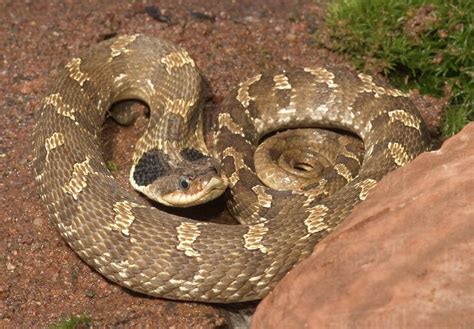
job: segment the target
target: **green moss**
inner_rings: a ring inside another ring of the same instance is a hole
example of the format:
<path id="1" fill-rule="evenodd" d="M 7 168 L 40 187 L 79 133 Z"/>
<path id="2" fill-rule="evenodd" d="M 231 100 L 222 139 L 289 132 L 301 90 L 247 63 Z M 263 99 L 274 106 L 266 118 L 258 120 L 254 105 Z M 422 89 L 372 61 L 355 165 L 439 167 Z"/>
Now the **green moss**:
<path id="1" fill-rule="evenodd" d="M 68 318 L 60 320 L 54 324 L 49 327 L 51 329 L 74 329 L 80 326 L 84 328 L 92 324 L 92 318 L 89 317 L 84 315 L 79 316 L 73 315 L 72 315 L 68 317 Z"/>
<path id="2" fill-rule="evenodd" d="M 402 89 L 417 88 L 422 92 L 436 96 L 449 95 L 450 103 L 445 114 L 442 130 L 445 136 L 453 135 L 474 118 L 474 1 L 436 0 L 425 1 L 419 0 L 340 0 L 331 3 L 328 9 L 327 25 L 329 29 L 329 38 L 321 41 L 334 50 L 349 55 L 354 61 L 357 67 L 362 70 L 382 72 L 388 76 L 396 86 Z"/>

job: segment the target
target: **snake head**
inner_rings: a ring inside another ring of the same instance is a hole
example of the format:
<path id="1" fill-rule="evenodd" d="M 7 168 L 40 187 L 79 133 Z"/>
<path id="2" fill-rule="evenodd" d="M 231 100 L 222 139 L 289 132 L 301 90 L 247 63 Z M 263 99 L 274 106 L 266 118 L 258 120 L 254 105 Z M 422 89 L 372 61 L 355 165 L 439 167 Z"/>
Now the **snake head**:
<path id="1" fill-rule="evenodd" d="M 212 161 L 204 160 L 191 162 L 185 161 L 185 169 L 181 166 L 173 169 L 168 176 L 156 181 L 149 186 L 148 190 L 152 192 L 155 196 L 157 201 L 165 205 L 175 207 L 187 207 L 205 203 L 209 201 L 213 200 L 222 195 L 227 187 L 227 180 L 219 176 L 217 168 L 212 163 Z"/>
<path id="2" fill-rule="evenodd" d="M 167 206 L 176 207 L 188 207 L 205 203 L 215 199 L 224 193 L 227 187 L 227 179 L 219 175 L 219 166 L 216 160 L 210 157 L 202 157 L 190 159 L 184 159 L 176 164 L 171 164 L 168 158 L 161 153 L 147 153 L 137 165 L 132 168 L 130 180 L 134 188 L 146 195 L 149 198 Z"/>

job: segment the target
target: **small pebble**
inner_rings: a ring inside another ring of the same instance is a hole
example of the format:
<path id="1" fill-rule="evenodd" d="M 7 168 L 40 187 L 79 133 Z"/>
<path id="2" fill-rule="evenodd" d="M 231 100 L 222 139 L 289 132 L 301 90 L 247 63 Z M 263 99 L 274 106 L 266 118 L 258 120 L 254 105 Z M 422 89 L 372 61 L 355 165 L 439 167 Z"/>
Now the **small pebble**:
<path id="1" fill-rule="evenodd" d="M 296 39 L 296 35 L 293 33 L 289 33 L 286 35 L 286 39 L 289 41 L 294 41 Z"/>
<path id="2" fill-rule="evenodd" d="M 33 225 L 38 226 L 43 226 L 44 224 L 44 220 L 41 218 L 35 218 L 33 221 Z"/>

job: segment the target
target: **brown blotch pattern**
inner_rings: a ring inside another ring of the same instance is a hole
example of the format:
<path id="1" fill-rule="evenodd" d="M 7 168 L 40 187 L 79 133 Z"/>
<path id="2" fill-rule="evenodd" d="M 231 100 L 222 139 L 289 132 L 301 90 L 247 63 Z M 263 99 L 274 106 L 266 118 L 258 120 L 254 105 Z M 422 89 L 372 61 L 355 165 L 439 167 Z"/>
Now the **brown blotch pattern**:
<path id="1" fill-rule="evenodd" d="M 398 166 L 402 166 L 404 165 L 411 160 L 410 156 L 406 151 L 404 146 L 398 143 L 390 142 L 388 144 L 388 151 L 390 155 Z"/>
<path id="2" fill-rule="evenodd" d="M 55 93 L 48 96 L 44 98 L 43 103 L 46 105 L 50 105 L 54 107 L 57 113 L 66 117 L 67 117 L 72 120 L 75 121 L 75 109 L 73 108 L 68 104 L 64 102 L 63 103 L 62 97 L 59 93 Z"/>
<path id="3" fill-rule="evenodd" d="M 258 204 L 262 207 L 266 208 L 270 208 L 272 205 L 272 201 L 273 197 L 265 191 L 265 187 L 261 185 L 257 185 L 252 187 L 252 190 L 257 194 Z"/>
<path id="4" fill-rule="evenodd" d="M 312 234 L 324 230 L 328 229 L 328 225 L 325 222 L 326 216 L 329 210 L 329 208 L 324 205 L 316 205 L 308 210 L 309 215 L 307 217 L 304 221 L 306 227 L 309 234 Z"/>
<path id="5" fill-rule="evenodd" d="M 196 257 L 200 256 L 199 252 L 193 248 L 193 244 L 197 238 L 200 234 L 199 223 L 193 223 L 183 222 L 177 228 L 177 238 L 179 242 L 177 246 L 177 249 L 184 252 L 185 255 L 191 257 Z"/>
<path id="6" fill-rule="evenodd" d="M 46 161 L 48 161 L 48 158 L 50 151 L 58 147 L 59 146 L 64 145 L 65 141 L 65 139 L 64 134 L 57 132 L 55 132 L 49 137 L 45 139 L 45 146 L 44 144 L 46 151 Z"/>
<path id="7" fill-rule="evenodd" d="M 382 87 L 373 82 L 373 77 L 359 72 L 358 77 L 363 83 L 359 88 L 359 92 L 366 92 L 373 93 L 375 98 L 379 98 L 384 95 L 388 95 L 394 97 L 407 97 L 408 95 L 396 89 Z"/>
<path id="8" fill-rule="evenodd" d="M 373 179 L 366 179 L 356 184 L 355 183 L 355 188 L 360 188 L 359 197 L 359 199 L 363 201 L 364 200 L 367 198 L 369 191 L 375 187 L 377 183 L 377 181 Z"/>
<path id="9" fill-rule="evenodd" d="M 388 114 L 390 118 L 390 122 L 393 122 L 398 121 L 402 122 L 405 126 L 414 128 L 419 131 L 421 120 L 413 115 L 405 111 L 401 110 L 396 110 L 388 112 Z"/>
<path id="10" fill-rule="evenodd" d="M 283 74 L 278 74 L 280 75 L 275 75 L 273 78 L 273 80 L 275 84 L 274 88 L 278 90 L 286 90 L 284 89 L 290 90 L 292 87 L 288 80 L 288 78 L 287 76 Z"/>
<path id="11" fill-rule="evenodd" d="M 110 229 L 120 231 L 123 235 L 128 237 L 130 235 L 129 230 L 130 226 L 131 226 L 135 219 L 133 212 L 132 213 L 133 208 L 144 208 L 144 206 L 130 201 L 125 200 L 123 201 L 115 202 L 113 206 L 113 210 L 115 213 L 114 222 L 110 225 Z"/>
<path id="12" fill-rule="evenodd" d="M 83 86 L 86 81 L 91 79 L 83 72 L 82 73 L 80 67 L 81 63 L 81 59 L 79 58 L 74 58 L 65 66 L 70 72 L 70 78 L 78 82 L 81 87 Z"/>
<path id="13" fill-rule="evenodd" d="M 171 74 L 173 69 L 181 67 L 188 64 L 194 67 L 195 65 L 194 61 L 191 58 L 187 52 L 183 50 L 184 51 L 177 52 L 173 52 L 167 55 L 160 60 L 162 64 L 164 64 L 165 67 L 168 74 Z"/>
<path id="14" fill-rule="evenodd" d="M 265 227 L 265 223 L 261 223 L 259 224 L 251 225 L 248 227 L 248 231 L 244 236 L 244 247 L 249 250 L 257 250 L 263 253 L 267 253 L 267 249 L 262 243 L 262 241 L 269 229 Z"/>
<path id="15" fill-rule="evenodd" d="M 134 34 L 136 35 L 126 35 L 118 37 L 112 44 L 110 47 L 110 55 L 109 62 L 111 62 L 114 58 L 119 56 L 123 54 L 129 53 L 131 51 L 130 50 L 126 48 L 133 42 L 135 41 L 138 36 L 138 34 Z"/>
<path id="16" fill-rule="evenodd" d="M 74 164 L 72 173 L 71 178 L 68 183 L 64 186 L 63 190 L 67 193 L 71 195 L 76 200 L 78 199 L 78 195 L 87 187 L 87 176 L 95 173 L 90 165 L 90 158 L 86 156 L 86 159 L 82 162 Z"/>
<path id="17" fill-rule="evenodd" d="M 246 109 L 249 105 L 251 100 L 255 100 L 255 97 L 251 97 L 249 93 L 249 87 L 253 84 L 261 79 L 262 75 L 258 74 L 242 83 L 239 84 L 239 89 L 238 89 L 236 98 L 241 105 Z"/>

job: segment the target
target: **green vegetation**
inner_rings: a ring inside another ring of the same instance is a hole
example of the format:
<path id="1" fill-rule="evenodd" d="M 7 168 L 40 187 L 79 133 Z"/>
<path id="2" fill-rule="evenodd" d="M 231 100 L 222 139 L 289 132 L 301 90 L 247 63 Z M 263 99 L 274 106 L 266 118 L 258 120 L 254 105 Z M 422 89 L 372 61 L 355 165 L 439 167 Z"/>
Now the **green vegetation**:
<path id="1" fill-rule="evenodd" d="M 92 318 L 89 317 L 84 315 L 79 316 L 73 315 L 71 315 L 71 316 L 65 319 L 60 320 L 51 326 L 50 325 L 50 329 L 74 329 L 80 326 L 84 328 L 87 327 L 92 324 Z"/>
<path id="2" fill-rule="evenodd" d="M 423 93 L 439 96 L 448 96 L 449 104 L 444 117 L 443 136 L 453 135 L 474 118 L 474 1 L 458 0 L 337 0 L 329 4 L 327 23 L 329 30 L 327 39 L 323 41 L 325 45 L 336 51 L 347 54 L 354 60 L 357 67 L 363 70 L 382 72 L 390 78 L 393 84 L 402 89 L 417 88 Z"/>
<path id="3" fill-rule="evenodd" d="M 107 169 L 111 172 L 118 171 L 118 166 L 114 161 L 110 160 L 108 161 L 106 161 L 106 165 Z"/>

